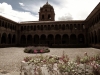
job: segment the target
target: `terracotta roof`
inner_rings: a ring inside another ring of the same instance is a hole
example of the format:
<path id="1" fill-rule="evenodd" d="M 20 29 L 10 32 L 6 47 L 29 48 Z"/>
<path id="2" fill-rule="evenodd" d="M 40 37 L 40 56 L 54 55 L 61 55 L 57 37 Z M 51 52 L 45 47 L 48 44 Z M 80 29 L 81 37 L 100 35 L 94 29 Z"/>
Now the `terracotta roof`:
<path id="1" fill-rule="evenodd" d="M 3 19 L 16 23 L 18 23 L 14 21 L 5 17 L 1 15 L 0 14 L 0 18 L 5 18 Z"/>
<path id="2" fill-rule="evenodd" d="M 20 22 L 20 24 L 25 24 L 38 23 L 62 23 L 63 22 L 64 23 L 69 22 L 73 22 L 71 23 L 76 22 L 84 22 L 84 20 L 70 20 L 68 21 L 28 21 Z"/>

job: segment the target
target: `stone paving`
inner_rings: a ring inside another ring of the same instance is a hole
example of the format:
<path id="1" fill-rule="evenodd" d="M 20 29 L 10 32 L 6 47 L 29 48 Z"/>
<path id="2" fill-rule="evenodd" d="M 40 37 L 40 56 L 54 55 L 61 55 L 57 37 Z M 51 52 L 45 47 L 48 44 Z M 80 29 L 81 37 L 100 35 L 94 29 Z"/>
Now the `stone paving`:
<path id="1" fill-rule="evenodd" d="M 29 56 L 33 56 L 37 54 L 28 54 L 23 52 L 24 48 L 12 47 L 8 47 L 10 48 L 0 48 L 0 75 L 20 75 L 20 71 L 21 61 L 22 61 L 24 57 Z M 71 60 L 73 60 L 74 59 L 76 55 L 83 56 L 85 51 L 86 53 L 87 51 L 88 55 L 93 55 L 99 53 L 100 53 L 100 50 L 99 49 L 91 48 L 50 48 L 50 53 L 45 53 L 42 55 L 56 55 L 61 56 L 64 50 L 64 53 L 68 55 Z"/>

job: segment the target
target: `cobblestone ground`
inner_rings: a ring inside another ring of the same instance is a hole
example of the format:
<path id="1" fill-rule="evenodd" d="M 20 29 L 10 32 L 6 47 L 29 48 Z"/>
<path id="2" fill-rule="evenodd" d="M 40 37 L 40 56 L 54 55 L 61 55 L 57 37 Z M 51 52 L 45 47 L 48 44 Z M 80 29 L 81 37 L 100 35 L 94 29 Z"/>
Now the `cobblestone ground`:
<path id="1" fill-rule="evenodd" d="M 28 54 L 23 52 L 24 48 L 12 47 L 9 48 L 0 48 L 0 70 L 6 71 L 12 73 L 11 75 L 16 75 L 14 73 L 21 71 L 20 70 L 21 61 L 22 61 L 24 57 L 29 56 L 33 56 L 37 54 Z M 64 50 L 64 53 L 68 55 L 71 60 L 73 60 L 74 59 L 76 55 L 83 56 L 85 51 L 86 53 L 87 51 L 88 55 L 93 55 L 99 53 L 100 53 L 100 50 L 99 49 L 91 48 L 50 48 L 50 53 L 45 53 L 42 55 L 56 55 L 61 56 Z"/>

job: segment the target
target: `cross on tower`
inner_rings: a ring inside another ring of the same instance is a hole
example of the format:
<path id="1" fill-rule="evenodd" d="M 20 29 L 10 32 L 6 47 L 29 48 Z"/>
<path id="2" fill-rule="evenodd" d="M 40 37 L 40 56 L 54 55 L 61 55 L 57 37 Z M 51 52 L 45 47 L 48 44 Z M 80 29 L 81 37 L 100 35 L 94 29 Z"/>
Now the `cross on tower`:
<path id="1" fill-rule="evenodd" d="M 47 4 L 48 4 L 48 0 L 47 0 Z"/>

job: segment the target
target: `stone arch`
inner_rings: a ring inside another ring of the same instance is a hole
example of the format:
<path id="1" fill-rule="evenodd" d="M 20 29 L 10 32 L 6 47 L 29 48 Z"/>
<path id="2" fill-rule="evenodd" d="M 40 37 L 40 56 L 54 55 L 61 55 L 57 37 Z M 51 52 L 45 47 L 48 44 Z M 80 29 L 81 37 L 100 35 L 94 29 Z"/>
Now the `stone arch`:
<path id="1" fill-rule="evenodd" d="M 94 43 L 97 44 L 97 34 L 95 30 L 94 33 Z"/>
<path id="2" fill-rule="evenodd" d="M 5 28 L 7 28 L 7 22 L 5 22 Z"/>
<path id="3" fill-rule="evenodd" d="M 0 21 L 0 28 L 1 26 L 1 19 Z"/>
<path id="4" fill-rule="evenodd" d="M 48 15 L 48 19 L 51 19 L 51 15 L 49 13 Z"/>
<path id="5" fill-rule="evenodd" d="M 44 19 L 44 14 L 42 14 L 42 19 Z"/>
<path id="6" fill-rule="evenodd" d="M 69 24 L 66 24 L 66 29 L 69 29 Z"/>
<path id="7" fill-rule="evenodd" d="M 77 25 L 75 23 L 74 25 L 74 29 L 77 29 Z"/>
<path id="8" fill-rule="evenodd" d="M 77 28 L 78 28 L 79 31 L 80 29 L 80 25 L 79 23 Z"/>
<path id="9" fill-rule="evenodd" d="M 15 26 L 15 31 L 17 28 L 17 26 Z"/>
<path id="10" fill-rule="evenodd" d="M 98 43 L 100 43 L 100 30 L 99 28 L 97 32 L 98 38 Z"/>
<path id="11" fill-rule="evenodd" d="M 42 34 L 40 37 L 40 44 L 46 44 L 46 35 Z"/>
<path id="12" fill-rule="evenodd" d="M 55 30 L 58 30 L 58 25 L 56 23 L 55 27 Z"/>
<path id="13" fill-rule="evenodd" d="M 70 30 L 74 29 L 73 28 L 73 25 L 71 23 L 70 25 Z"/>
<path id="14" fill-rule="evenodd" d="M 25 25 L 23 29 L 26 30 L 26 26 Z"/>
<path id="15" fill-rule="evenodd" d="M 14 24 L 12 27 L 13 31 L 14 29 Z"/>
<path id="16" fill-rule="evenodd" d="M 31 26 L 29 26 L 29 32 L 31 30 Z"/>
<path id="17" fill-rule="evenodd" d="M 41 25 L 40 29 L 43 30 L 43 25 Z"/>
<path id="18" fill-rule="evenodd" d="M 77 40 L 76 35 L 75 34 L 71 34 L 70 37 L 70 44 L 76 44 Z"/>
<path id="19" fill-rule="evenodd" d="M 12 38 L 11 34 L 8 34 L 8 44 L 11 44 L 12 42 Z"/>
<path id="20" fill-rule="evenodd" d="M 37 28 L 35 24 L 33 30 L 34 28 L 34 30 L 35 32 Z"/>
<path id="21" fill-rule="evenodd" d="M 10 28 L 12 31 L 12 24 L 10 24 Z"/>
<path id="22" fill-rule="evenodd" d="M 8 27 L 10 30 L 10 23 L 8 23 Z"/>
<path id="23" fill-rule="evenodd" d="M 15 25 L 13 23 L 13 31 L 15 29 Z"/>
<path id="24" fill-rule="evenodd" d="M 21 31 L 23 31 L 23 26 L 21 26 Z"/>
<path id="25" fill-rule="evenodd" d="M 79 34 L 78 37 L 78 44 L 84 44 L 85 43 L 85 39 L 83 34 Z"/>
<path id="26" fill-rule="evenodd" d="M 6 44 L 7 42 L 7 34 L 5 33 L 3 33 L 1 39 L 1 44 Z"/>
<path id="27" fill-rule="evenodd" d="M 27 26 L 27 31 L 29 31 L 29 26 Z"/>
<path id="28" fill-rule="evenodd" d="M 49 34 L 47 38 L 48 45 L 51 46 L 52 46 L 53 43 L 54 45 L 54 36 L 51 34 Z"/>
<path id="29" fill-rule="evenodd" d="M 28 35 L 27 38 L 27 44 L 32 44 L 32 35 Z"/>
<path id="30" fill-rule="evenodd" d="M 48 26 L 48 30 L 51 30 L 51 26 L 49 24 Z"/>
<path id="31" fill-rule="evenodd" d="M 61 28 L 61 24 L 59 24 L 59 31 Z"/>
<path id="32" fill-rule="evenodd" d="M 46 30 L 47 30 L 47 25 L 44 25 L 43 29 Z"/>
<path id="33" fill-rule="evenodd" d="M 51 25 L 51 29 L 54 30 L 54 25 Z"/>
<path id="34" fill-rule="evenodd" d="M 33 26 L 31 26 L 31 30 L 33 30 Z"/>
<path id="35" fill-rule="evenodd" d="M 2 21 L 2 27 L 4 27 L 4 21 Z"/>
<path id="36" fill-rule="evenodd" d="M 65 33 L 62 37 L 62 44 L 69 44 L 69 36 L 66 34 Z"/>
<path id="37" fill-rule="evenodd" d="M 62 25 L 62 30 L 65 30 L 65 24 Z"/>
<path id="38" fill-rule="evenodd" d="M 80 29 L 83 29 L 83 24 L 81 24 L 80 27 Z"/>
<path id="39" fill-rule="evenodd" d="M 37 30 L 40 30 L 40 26 L 38 24 L 37 26 Z"/>
<path id="40" fill-rule="evenodd" d="M 25 35 L 21 35 L 21 39 L 20 40 L 21 44 L 26 44 L 26 36 Z"/>
<path id="41" fill-rule="evenodd" d="M 37 35 L 34 35 L 34 39 L 33 40 L 34 44 L 38 45 L 39 43 L 39 35 L 35 34 Z"/>
<path id="42" fill-rule="evenodd" d="M 61 35 L 60 34 L 56 34 L 55 37 L 55 44 L 61 44 Z"/>
<path id="43" fill-rule="evenodd" d="M 100 19 L 100 12 L 99 14 L 99 21 Z"/>
<path id="44" fill-rule="evenodd" d="M 0 45 L 1 43 L 1 32 L 0 34 Z"/>
<path id="45" fill-rule="evenodd" d="M 16 43 L 16 37 L 15 33 L 12 37 L 12 42 L 13 44 Z"/>

